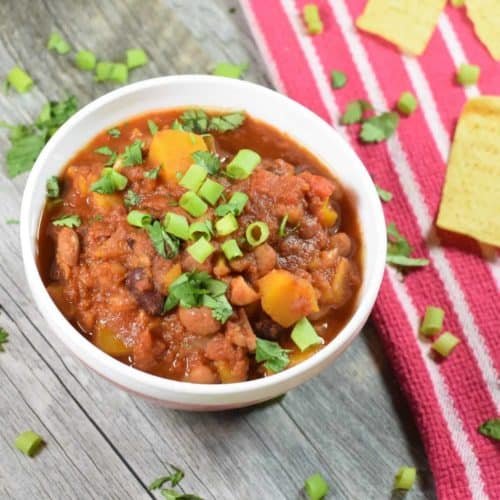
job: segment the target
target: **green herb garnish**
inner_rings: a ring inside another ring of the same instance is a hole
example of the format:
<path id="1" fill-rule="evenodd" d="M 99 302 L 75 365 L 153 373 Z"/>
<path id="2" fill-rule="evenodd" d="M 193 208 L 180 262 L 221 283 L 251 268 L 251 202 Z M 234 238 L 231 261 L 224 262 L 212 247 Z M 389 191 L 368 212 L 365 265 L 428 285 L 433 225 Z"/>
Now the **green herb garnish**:
<path id="1" fill-rule="evenodd" d="M 158 131 L 158 127 L 154 121 L 149 119 L 147 122 L 148 128 L 151 134 L 152 135 L 154 136 Z"/>
<path id="2" fill-rule="evenodd" d="M 245 115 L 241 112 L 236 112 L 213 117 L 209 117 L 205 111 L 201 110 L 188 110 L 181 115 L 178 119 L 181 125 L 183 130 L 200 134 L 208 133 L 208 131 L 225 132 L 238 128 L 245 121 Z"/>
<path id="3" fill-rule="evenodd" d="M 126 55 L 127 67 L 130 69 L 138 68 L 148 63 L 148 57 L 144 50 L 140 48 L 133 48 L 135 49 L 130 49 L 126 51 Z"/>
<path id="4" fill-rule="evenodd" d="M 287 367 L 289 363 L 288 353 L 291 351 L 288 349 L 284 349 L 276 342 L 257 338 L 255 358 L 258 363 L 264 362 L 264 367 L 273 372 L 277 372 L 281 371 Z"/>
<path id="5" fill-rule="evenodd" d="M 142 164 L 143 162 L 142 152 L 143 142 L 139 140 L 135 140 L 131 145 L 127 146 L 124 152 L 121 156 L 123 161 L 123 165 L 127 167 Z"/>
<path id="6" fill-rule="evenodd" d="M 347 82 L 347 77 L 345 73 L 341 71 L 337 70 L 332 70 L 331 73 L 331 84 L 332 88 L 337 89 L 339 89 L 345 86 Z"/>
<path id="7" fill-rule="evenodd" d="M 207 170 L 210 175 L 215 175 L 219 172 L 220 168 L 220 160 L 217 154 L 207 151 L 196 151 L 191 155 L 196 164 L 201 166 Z"/>
<path id="8" fill-rule="evenodd" d="M 159 221 L 155 221 L 151 224 L 144 227 L 146 229 L 156 251 L 163 257 L 167 259 L 171 259 L 178 255 L 180 246 L 180 240 L 174 236 L 167 233 Z"/>
<path id="9" fill-rule="evenodd" d="M 136 193 L 133 190 L 129 189 L 126 193 L 124 197 L 124 205 L 129 208 L 138 205 L 141 201 L 141 196 Z"/>
<path id="10" fill-rule="evenodd" d="M 156 179 L 161 168 L 161 165 L 149 170 L 144 172 L 144 177 L 148 179 Z"/>
<path id="11" fill-rule="evenodd" d="M 68 53 L 71 51 L 71 47 L 67 41 L 57 32 L 53 32 L 50 36 L 47 43 L 47 50 L 53 50 L 59 54 L 63 55 Z"/>
<path id="12" fill-rule="evenodd" d="M 288 212 L 282 219 L 279 227 L 279 231 L 278 233 L 281 238 L 285 237 L 286 233 L 286 227 L 288 219 Z"/>
<path id="13" fill-rule="evenodd" d="M 225 77 L 238 79 L 243 77 L 248 68 L 249 64 L 248 63 L 236 64 L 225 62 L 221 62 L 216 65 L 212 72 L 213 75 L 217 76 L 221 76 Z"/>
<path id="14" fill-rule="evenodd" d="M 385 190 L 379 186 L 375 184 L 376 189 L 380 199 L 385 202 L 388 202 L 392 200 L 393 196 L 391 192 Z"/>
<path id="15" fill-rule="evenodd" d="M 23 94 L 27 92 L 32 88 L 33 84 L 33 80 L 28 73 L 25 72 L 22 68 L 18 67 L 13 67 L 7 74 L 6 79 L 4 83 L 4 90 L 6 94 L 11 87 L 12 87 L 19 93 Z"/>
<path id="16" fill-rule="evenodd" d="M 46 184 L 46 196 L 51 199 L 55 199 L 59 197 L 60 195 L 60 189 L 59 180 L 57 176 L 52 176 L 47 179 Z"/>
<path id="17" fill-rule="evenodd" d="M 117 191 L 122 191 L 126 186 L 129 180 L 125 176 L 121 174 L 112 168 L 107 167 L 102 170 L 101 174 L 101 178 L 95 182 L 91 186 L 91 191 L 96 192 L 102 194 L 111 194 Z"/>
<path id="18" fill-rule="evenodd" d="M 165 483 L 169 482 L 172 487 L 175 487 L 181 482 L 185 475 L 183 471 L 174 465 L 170 464 L 170 466 L 174 471 L 168 475 L 159 477 L 149 485 L 148 489 L 152 491 L 161 488 Z"/>
<path id="19" fill-rule="evenodd" d="M 70 116 L 76 112 L 78 105 L 75 97 L 71 96 L 67 100 L 60 102 L 49 102 L 44 105 L 35 123 L 28 125 L 11 125 L 0 121 L 0 127 L 4 127 L 10 129 L 9 138 L 11 143 L 11 147 L 8 151 L 6 160 L 8 173 L 10 177 L 14 177 L 31 169 L 36 159 L 46 143 L 55 132 Z"/>
<path id="20" fill-rule="evenodd" d="M 486 436 L 498 441 L 500 440 L 500 418 L 493 418 L 486 421 L 478 428 L 478 432 L 485 436 Z"/>
<path id="21" fill-rule="evenodd" d="M 385 112 L 380 115 L 368 118 L 363 122 L 360 134 L 361 141 L 367 143 L 373 143 L 380 142 L 387 139 L 393 135 L 399 123 L 399 115 L 394 112 Z"/>
<path id="22" fill-rule="evenodd" d="M 71 228 L 75 227 L 79 227 L 81 224 L 81 218 L 77 215 L 68 214 L 60 217 L 56 219 L 52 220 L 52 223 L 57 226 L 63 226 Z"/>
<path id="23" fill-rule="evenodd" d="M 108 135 L 109 135 L 113 138 L 119 138 L 121 134 L 121 131 L 117 128 L 116 127 L 108 130 Z"/>
<path id="24" fill-rule="evenodd" d="M 4 349 L 3 344 L 7 343 L 9 334 L 2 328 L 0 326 L 0 351 L 2 351 L 3 353 Z"/>
<path id="25" fill-rule="evenodd" d="M 370 111 L 374 108 L 372 106 L 367 100 L 358 99 L 348 103 L 345 111 L 340 119 L 340 123 L 344 125 L 348 125 L 361 122 L 363 120 L 365 112 Z"/>
<path id="26" fill-rule="evenodd" d="M 387 251 L 386 262 L 397 267 L 421 267 L 429 264 L 429 260 L 422 258 L 412 258 L 410 255 L 413 249 L 405 237 L 400 234 L 394 223 L 389 223 L 387 227 L 388 247 Z"/>

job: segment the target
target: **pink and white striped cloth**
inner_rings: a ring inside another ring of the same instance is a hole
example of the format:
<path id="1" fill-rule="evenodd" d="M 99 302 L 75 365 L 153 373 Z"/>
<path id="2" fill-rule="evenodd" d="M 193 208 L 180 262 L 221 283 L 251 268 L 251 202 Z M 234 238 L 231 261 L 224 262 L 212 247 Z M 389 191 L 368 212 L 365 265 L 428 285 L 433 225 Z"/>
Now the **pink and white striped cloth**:
<path id="1" fill-rule="evenodd" d="M 373 317 L 395 372 L 411 406 L 425 445 L 440 499 L 500 499 L 500 446 L 477 433 L 477 427 L 484 421 L 500 414 L 499 374 L 500 370 L 500 270 L 495 253 L 479 246 L 476 242 L 450 234 L 437 233 L 434 224 L 439 204 L 453 130 L 462 106 L 469 96 L 499 93 L 500 64 L 494 62 L 476 37 L 463 9 L 447 7 L 424 55 L 418 58 L 403 55 L 391 45 L 357 30 L 353 24 L 367 0 L 316 0 L 325 27 L 323 34 L 313 37 L 305 34 L 300 13 L 308 0 L 241 0 L 246 16 L 277 89 L 307 106 L 334 125 L 348 102 L 360 98 L 368 99 L 378 111 L 392 108 L 402 91 L 411 90 L 417 97 L 421 108 L 410 117 L 402 120 L 394 137 L 379 145 L 360 145 L 353 130 L 340 129 L 358 153 L 377 183 L 394 194 L 393 200 L 385 205 L 386 220 L 394 222 L 409 239 L 417 255 L 430 258 L 430 266 L 410 273 L 401 283 L 392 269 L 387 269 Z M 446 311 L 445 328 L 461 338 L 461 343 L 449 358 L 439 363 L 429 356 L 429 345 L 417 338 L 418 326 L 426 305 L 441 306 Z M 456 67 L 465 60 L 479 64 L 482 72 L 479 85 L 463 88 L 453 83 Z M 331 69 L 345 70 L 350 80 L 342 90 L 332 90 L 329 79 Z"/>

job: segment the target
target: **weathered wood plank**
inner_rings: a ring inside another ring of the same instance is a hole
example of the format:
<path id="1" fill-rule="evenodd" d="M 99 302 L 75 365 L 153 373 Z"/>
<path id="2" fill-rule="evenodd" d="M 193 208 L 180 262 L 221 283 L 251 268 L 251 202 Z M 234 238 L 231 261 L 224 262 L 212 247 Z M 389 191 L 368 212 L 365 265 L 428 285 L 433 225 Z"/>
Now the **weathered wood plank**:
<path id="1" fill-rule="evenodd" d="M 329 478 L 336 498 L 388 498 L 394 471 L 402 464 L 416 464 L 423 472 L 423 480 L 411 498 L 433 498 L 423 451 L 404 403 L 392 379 L 376 336 L 370 329 L 322 376 L 289 394 L 280 404 L 219 414 L 192 414 L 165 410 L 133 398 L 106 383 L 71 357 L 53 336 L 31 301 L 22 269 L 17 226 L 5 226 L 5 218 L 17 218 L 25 175 L 12 180 L 6 178 L 3 160 L 8 143 L 0 133 L 0 196 L 4 209 L 0 217 L 3 238 L 0 243 L 0 303 L 5 312 L 0 317 L 0 324 L 12 332 L 6 353 L 0 354 L 2 389 L 0 393 L 0 497 L 25 498 L 34 492 L 41 498 L 149 498 L 144 486 L 164 471 L 168 463 L 177 464 L 187 471 L 183 487 L 208 499 L 298 498 L 302 481 L 310 472 L 321 471 Z M 73 69 L 71 59 L 47 53 L 44 42 L 52 29 L 57 29 L 78 48 L 88 48 L 109 59 L 120 59 L 126 47 L 145 46 L 151 57 L 151 64 L 131 74 L 131 81 L 158 75 L 208 71 L 212 63 L 220 60 L 251 61 L 248 80 L 269 83 L 239 9 L 233 15 L 227 11 L 236 1 L 191 0 L 77 1 L 49 0 L 33 2 L 11 0 L 0 4 L 0 73 L 19 63 L 27 68 L 37 81 L 37 86 L 27 95 L 0 96 L 0 119 L 18 123 L 36 115 L 45 98 L 62 98 L 66 91 L 76 94 L 83 104 L 114 86 L 93 83 L 91 75 Z M 11 448 L 12 436 L 30 426 L 45 436 L 49 444 L 37 458 L 30 461 Z"/>

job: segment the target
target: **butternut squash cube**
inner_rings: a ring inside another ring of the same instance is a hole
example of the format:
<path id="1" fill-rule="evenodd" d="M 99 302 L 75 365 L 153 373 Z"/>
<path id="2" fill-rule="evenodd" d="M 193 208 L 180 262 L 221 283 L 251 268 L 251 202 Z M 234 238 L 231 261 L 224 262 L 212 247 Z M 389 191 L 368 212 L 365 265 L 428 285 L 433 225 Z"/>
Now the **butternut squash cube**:
<path id="1" fill-rule="evenodd" d="M 285 270 L 275 270 L 268 273 L 258 281 L 261 298 L 261 304 L 264 311 L 275 321 L 283 327 L 289 327 L 308 314 L 319 311 L 319 309 L 314 288 L 308 281 L 293 274 Z"/>
<path id="2" fill-rule="evenodd" d="M 115 357 L 125 356 L 130 354 L 130 350 L 116 335 L 112 330 L 106 327 L 99 328 L 94 336 L 94 342 L 97 347 L 108 354 Z"/>

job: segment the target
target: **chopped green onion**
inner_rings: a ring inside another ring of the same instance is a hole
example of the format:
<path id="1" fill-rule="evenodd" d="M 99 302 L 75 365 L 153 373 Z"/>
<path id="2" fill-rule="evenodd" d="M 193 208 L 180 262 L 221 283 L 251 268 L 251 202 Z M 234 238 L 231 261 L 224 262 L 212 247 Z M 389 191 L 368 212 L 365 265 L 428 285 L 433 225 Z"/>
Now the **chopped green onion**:
<path id="1" fill-rule="evenodd" d="M 86 50 L 81 50 L 76 53 L 75 58 L 75 65 L 80 69 L 84 71 L 93 71 L 95 67 L 96 63 L 96 57 L 94 53 L 90 51 Z"/>
<path id="2" fill-rule="evenodd" d="M 204 221 L 199 221 L 192 223 L 189 227 L 189 239 L 197 241 L 200 237 L 204 237 L 208 241 L 211 239 L 214 233 L 212 223 L 209 219 Z"/>
<path id="3" fill-rule="evenodd" d="M 245 206 L 249 199 L 248 195 L 242 192 L 234 192 L 231 198 L 227 204 L 223 204 L 218 206 L 215 210 L 215 214 L 222 217 L 228 213 L 232 213 L 236 216 L 240 216 L 243 211 Z"/>
<path id="4" fill-rule="evenodd" d="M 144 65 L 148 63 L 148 57 L 144 50 L 139 48 L 134 49 L 130 49 L 126 51 L 126 56 L 127 66 L 130 70 Z"/>
<path id="5" fill-rule="evenodd" d="M 116 138 L 120 137 L 121 133 L 121 131 L 117 128 L 115 127 L 108 130 L 108 136 L 109 134 L 112 138 Z"/>
<path id="6" fill-rule="evenodd" d="M 165 230 L 169 233 L 183 240 L 187 240 L 189 237 L 189 225 L 188 221 L 185 216 L 181 215 L 172 212 L 168 212 L 165 216 L 163 223 Z"/>
<path id="7" fill-rule="evenodd" d="M 233 239 L 229 239 L 222 243 L 221 248 L 224 254 L 228 260 L 243 256 L 243 254 L 241 250 L 238 245 L 237 241 Z"/>
<path id="8" fill-rule="evenodd" d="M 407 116 L 413 113 L 417 109 L 418 103 L 414 95 L 411 92 L 407 91 L 402 93 L 398 100 L 397 104 L 397 108 L 399 112 Z"/>
<path id="9" fill-rule="evenodd" d="M 235 217 L 232 213 L 229 213 L 220 219 L 215 223 L 215 227 L 218 235 L 223 236 L 228 235 L 237 230 L 239 226 L 237 221 Z"/>
<path id="10" fill-rule="evenodd" d="M 151 215 L 141 211 L 133 210 L 128 213 L 127 217 L 127 221 L 130 225 L 141 228 L 148 226 L 152 223 L 153 219 Z"/>
<path id="11" fill-rule="evenodd" d="M 237 79 L 242 77 L 248 68 L 248 63 L 239 64 L 235 64 L 224 62 L 217 64 L 212 73 L 213 75 L 220 76 Z"/>
<path id="12" fill-rule="evenodd" d="M 314 4 L 306 4 L 303 8 L 303 15 L 307 30 L 309 34 L 321 34 L 323 30 L 323 24 L 320 17 L 319 13 L 318 6 Z"/>
<path id="13" fill-rule="evenodd" d="M 60 187 L 59 180 L 57 176 L 52 176 L 47 179 L 46 184 L 46 193 L 47 197 L 51 199 L 55 199 L 59 197 L 60 195 Z"/>
<path id="14" fill-rule="evenodd" d="M 227 172 L 230 177 L 241 180 L 248 178 L 251 174 L 257 165 L 261 162 L 261 158 L 258 153 L 248 149 L 243 149 L 238 151 L 238 152 L 227 167 Z"/>
<path id="15" fill-rule="evenodd" d="M 391 201 L 393 197 L 392 193 L 386 190 L 375 184 L 375 187 L 379 196 L 379 197 L 382 201 L 387 202 Z"/>
<path id="16" fill-rule="evenodd" d="M 416 476 L 416 468 L 412 467 L 400 467 L 395 477 L 393 489 L 404 490 L 410 490 L 414 484 Z"/>
<path id="17" fill-rule="evenodd" d="M 95 81 L 99 82 L 108 81 L 115 81 L 121 83 L 126 83 L 128 80 L 128 69 L 126 64 L 120 63 L 116 63 L 105 61 L 97 62 L 95 76 Z"/>
<path id="18" fill-rule="evenodd" d="M 194 243 L 187 248 L 188 253 L 200 264 L 204 262 L 215 250 L 215 247 L 204 238 L 200 238 Z"/>
<path id="19" fill-rule="evenodd" d="M 14 444 L 16 448 L 26 455 L 32 457 L 39 449 L 43 442 L 42 438 L 37 434 L 33 431 L 29 430 L 21 433 L 16 438 Z"/>
<path id="20" fill-rule="evenodd" d="M 142 200 L 141 196 L 136 193 L 131 189 L 129 189 L 125 195 L 124 198 L 124 205 L 128 208 L 138 205 Z"/>
<path id="21" fill-rule="evenodd" d="M 302 352 L 304 351 L 313 345 L 320 344 L 324 341 L 316 332 L 314 328 L 311 324 L 306 317 L 304 317 L 296 323 L 291 333 L 291 337 L 294 342 L 299 348 Z"/>
<path id="22" fill-rule="evenodd" d="M 58 32 L 53 32 L 50 36 L 47 43 L 47 49 L 56 51 L 59 54 L 63 55 L 68 53 L 71 51 L 71 47 L 66 40 L 64 40 L 62 36 Z"/>
<path id="23" fill-rule="evenodd" d="M 149 119 L 147 121 L 148 128 L 151 134 L 152 135 L 154 136 L 158 131 L 158 127 L 154 121 Z"/>
<path id="24" fill-rule="evenodd" d="M 15 90 L 20 93 L 25 93 L 30 90 L 33 85 L 33 81 L 31 77 L 23 70 L 19 67 L 15 67 L 9 71 L 7 75 L 7 81 L 8 85 L 14 87 Z"/>
<path id="25" fill-rule="evenodd" d="M 476 84 L 479 78 L 480 72 L 480 67 L 476 65 L 464 64 L 459 66 L 456 77 L 459 84 L 464 85 L 469 85 Z"/>
<path id="26" fill-rule="evenodd" d="M 196 164 L 191 165 L 182 178 L 179 183 L 182 187 L 196 192 L 200 187 L 206 178 L 208 174 L 207 170 L 201 166 Z"/>
<path id="27" fill-rule="evenodd" d="M 460 342 L 460 341 L 456 336 L 449 332 L 445 332 L 435 340 L 431 346 L 431 348 L 440 354 L 441 356 L 446 357 L 449 355 Z"/>
<path id="28" fill-rule="evenodd" d="M 432 306 L 427 306 L 424 318 L 420 327 L 420 333 L 426 336 L 431 336 L 437 333 L 442 329 L 444 316 L 444 310 L 440 308 Z"/>
<path id="29" fill-rule="evenodd" d="M 288 212 L 282 219 L 279 229 L 279 235 L 282 239 L 286 234 L 286 227 L 288 219 Z"/>
<path id="30" fill-rule="evenodd" d="M 247 240 L 250 245 L 256 247 L 263 243 L 268 239 L 269 235 L 269 228 L 267 224 L 260 221 L 258 221 L 251 224 L 247 227 L 245 235 Z"/>
<path id="31" fill-rule="evenodd" d="M 182 195 L 179 201 L 179 205 L 191 215 L 194 217 L 199 217 L 205 213 L 208 209 L 208 205 L 198 196 L 192 191 L 188 191 Z"/>
<path id="32" fill-rule="evenodd" d="M 329 490 L 329 485 L 322 476 L 318 473 L 312 475 L 305 480 L 304 487 L 309 500 L 319 500 L 323 499 Z"/>
<path id="33" fill-rule="evenodd" d="M 331 84 L 332 88 L 337 89 L 344 87 L 347 82 L 347 77 L 345 73 L 341 71 L 337 70 L 332 70 L 331 73 Z"/>
<path id="34" fill-rule="evenodd" d="M 201 187 L 198 192 L 199 195 L 207 201 L 210 205 L 214 206 L 217 202 L 224 190 L 224 186 L 210 179 L 206 179 Z"/>

